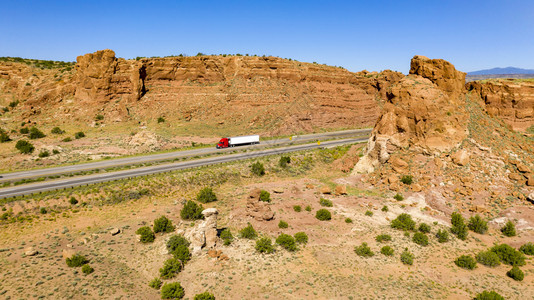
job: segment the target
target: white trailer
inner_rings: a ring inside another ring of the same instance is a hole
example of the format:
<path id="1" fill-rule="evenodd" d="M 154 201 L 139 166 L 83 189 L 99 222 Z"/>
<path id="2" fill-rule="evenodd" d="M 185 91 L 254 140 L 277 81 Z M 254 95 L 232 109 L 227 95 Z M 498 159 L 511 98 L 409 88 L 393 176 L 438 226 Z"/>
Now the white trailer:
<path id="1" fill-rule="evenodd" d="M 229 137 L 229 144 L 231 147 L 234 146 L 246 144 L 251 144 L 251 145 L 255 144 L 259 144 L 260 140 L 260 139 L 259 135 L 248 135 L 250 136 L 245 136 Z"/>

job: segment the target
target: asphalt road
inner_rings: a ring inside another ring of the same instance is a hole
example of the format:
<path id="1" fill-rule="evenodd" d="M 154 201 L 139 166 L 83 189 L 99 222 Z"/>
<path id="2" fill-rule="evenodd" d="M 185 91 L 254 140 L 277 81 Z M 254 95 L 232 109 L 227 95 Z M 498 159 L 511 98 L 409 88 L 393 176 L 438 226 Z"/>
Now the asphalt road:
<path id="1" fill-rule="evenodd" d="M 235 161 L 255 158 L 264 156 L 282 154 L 291 152 L 336 146 L 367 141 L 367 137 L 362 138 L 356 138 L 335 140 L 317 143 L 280 147 L 280 148 L 260 150 L 201 159 L 159 165 L 99 174 L 94 174 L 90 175 L 28 184 L 5 188 L 0 189 L 0 199 L 38 193 L 52 190 L 56 190 L 104 182 L 130 178 L 165 172 L 192 168 Z"/>
<path id="2" fill-rule="evenodd" d="M 161 161 L 165 161 L 183 158 L 230 152 L 239 150 L 260 149 L 268 147 L 293 143 L 301 143 L 309 141 L 333 139 L 337 138 L 367 135 L 371 132 L 371 129 L 359 129 L 355 130 L 349 130 L 325 133 L 294 136 L 290 138 L 262 141 L 258 145 L 244 146 L 234 148 L 216 149 L 215 146 L 209 148 L 205 148 L 156 154 L 152 154 L 141 156 L 128 157 L 66 166 L 31 170 L 1 174 L 0 182 L 15 181 L 34 178 L 68 174 L 86 171 L 131 165 L 136 165 Z"/>

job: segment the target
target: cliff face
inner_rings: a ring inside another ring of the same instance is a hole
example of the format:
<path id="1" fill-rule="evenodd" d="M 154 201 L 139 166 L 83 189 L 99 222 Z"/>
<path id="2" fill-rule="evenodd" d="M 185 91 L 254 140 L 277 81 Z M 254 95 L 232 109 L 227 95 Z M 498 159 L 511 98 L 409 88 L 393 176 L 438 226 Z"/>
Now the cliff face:
<path id="1" fill-rule="evenodd" d="M 522 131 L 534 125 L 534 81 L 524 80 L 491 80 L 483 82 L 470 82 L 466 84 L 466 89 L 470 91 L 473 95 L 481 98 L 485 105 L 487 112 L 492 116 L 496 116 L 502 119 L 515 130 Z"/>

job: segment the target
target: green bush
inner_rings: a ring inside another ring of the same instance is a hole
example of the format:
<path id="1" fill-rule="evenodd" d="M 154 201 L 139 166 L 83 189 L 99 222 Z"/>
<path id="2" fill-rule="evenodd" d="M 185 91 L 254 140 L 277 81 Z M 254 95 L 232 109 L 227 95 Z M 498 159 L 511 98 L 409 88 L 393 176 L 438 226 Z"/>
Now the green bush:
<path id="1" fill-rule="evenodd" d="M 365 213 L 365 216 L 369 216 L 369 217 L 373 216 L 373 212 L 369 210 L 368 209 Z"/>
<path id="2" fill-rule="evenodd" d="M 409 252 L 407 248 L 401 253 L 401 254 L 400 258 L 402 263 L 408 265 L 413 265 L 414 257 L 414 255 L 410 252 Z"/>
<path id="3" fill-rule="evenodd" d="M 178 245 L 172 253 L 173 257 L 179 260 L 184 264 L 188 262 L 191 258 L 191 254 L 188 247 L 184 245 Z"/>
<path id="4" fill-rule="evenodd" d="M 448 241 L 449 241 L 449 235 L 448 231 L 439 229 L 437 233 L 436 234 L 436 238 L 438 238 L 438 242 L 440 243 L 444 243 Z"/>
<path id="5" fill-rule="evenodd" d="M 293 207 L 294 211 L 297 212 L 301 212 L 302 209 L 300 205 L 296 205 L 294 206 Z"/>
<path id="6" fill-rule="evenodd" d="M 157 123 L 161 123 L 165 122 L 165 119 L 162 117 L 158 117 L 157 122 Z"/>
<path id="7" fill-rule="evenodd" d="M 258 236 L 257 233 L 253 227 L 252 224 L 248 223 L 248 225 L 242 229 L 240 231 L 240 237 L 250 239 L 254 239 Z"/>
<path id="8" fill-rule="evenodd" d="M 11 139 L 6 131 L 2 129 L 0 129 L 0 143 L 3 143 L 11 141 Z"/>
<path id="9" fill-rule="evenodd" d="M 74 254 L 74 255 L 68 258 L 66 258 L 66 262 L 67 266 L 72 267 L 80 267 L 88 263 L 88 260 L 83 256 L 78 254 Z"/>
<path id="10" fill-rule="evenodd" d="M 182 246 L 189 247 L 190 243 L 184 236 L 180 235 L 172 235 L 167 242 L 166 246 L 168 250 L 169 253 L 173 253 L 176 249 Z"/>
<path id="11" fill-rule="evenodd" d="M 157 277 L 155 278 L 149 282 L 149 287 L 153 288 L 157 290 L 159 290 L 161 288 L 162 282 L 160 278 Z"/>
<path id="12" fill-rule="evenodd" d="M 78 200 L 74 197 L 72 197 L 69 199 L 69 203 L 72 205 L 76 205 L 78 202 Z"/>
<path id="13" fill-rule="evenodd" d="M 320 198 L 319 204 L 324 207 L 333 207 L 333 205 L 332 201 L 324 198 Z"/>
<path id="14" fill-rule="evenodd" d="M 398 201 L 403 201 L 404 199 L 404 197 L 400 194 L 397 193 L 393 198 Z"/>
<path id="15" fill-rule="evenodd" d="M 15 148 L 18 150 L 23 154 L 29 154 L 33 152 L 35 148 L 31 143 L 25 140 L 20 140 L 16 142 Z"/>
<path id="16" fill-rule="evenodd" d="M 161 298 L 164 299 L 181 299 L 185 296 L 185 292 L 182 286 L 178 282 L 174 282 L 172 283 L 168 283 L 164 284 L 161 290 Z"/>
<path id="17" fill-rule="evenodd" d="M 85 136 L 84 132 L 83 132 L 79 131 L 81 132 L 76 132 L 74 136 L 76 138 L 74 139 L 79 139 L 85 137 Z"/>
<path id="18" fill-rule="evenodd" d="M 500 259 L 498 255 L 494 252 L 490 251 L 480 251 L 476 256 L 476 258 L 477 262 L 489 267 L 494 267 L 500 265 Z"/>
<path id="19" fill-rule="evenodd" d="M 224 241 L 224 245 L 230 245 L 234 238 L 230 230 L 231 229 L 226 228 L 220 232 L 220 238 Z"/>
<path id="20" fill-rule="evenodd" d="M 531 242 L 529 242 L 523 245 L 519 248 L 519 251 L 527 255 L 534 255 L 534 244 Z"/>
<path id="21" fill-rule="evenodd" d="M 268 191 L 262 190 L 260 192 L 260 201 L 266 202 L 270 203 L 271 201 L 270 197 L 270 193 Z"/>
<path id="22" fill-rule="evenodd" d="M 276 239 L 276 243 L 283 247 L 284 248 L 289 251 L 296 251 L 297 249 L 295 239 L 290 235 L 282 233 Z"/>
<path id="23" fill-rule="evenodd" d="M 307 244 L 308 240 L 308 237 L 306 233 L 304 232 L 297 232 L 294 236 L 296 242 L 300 244 Z"/>
<path id="24" fill-rule="evenodd" d="M 354 250 L 357 255 L 364 257 L 370 257 L 374 256 L 374 253 L 367 244 L 368 243 L 363 242 L 360 246 L 356 246 Z"/>
<path id="25" fill-rule="evenodd" d="M 90 274 L 94 272 L 94 268 L 93 268 L 89 265 L 88 264 L 84 264 L 82 267 L 82 272 L 85 274 Z"/>
<path id="26" fill-rule="evenodd" d="M 73 140 L 69 137 L 67 137 L 63 139 L 62 142 L 69 142 Z"/>
<path id="27" fill-rule="evenodd" d="M 321 209 L 316 212 L 316 218 L 322 221 L 332 220 L 331 219 L 331 212 L 326 209 Z"/>
<path id="28" fill-rule="evenodd" d="M 206 292 L 200 294 L 196 294 L 194 297 L 194 300 L 214 300 L 216 299 L 214 295 L 206 291 Z"/>
<path id="29" fill-rule="evenodd" d="M 41 131 L 35 127 L 31 127 L 29 130 L 29 138 L 32 139 L 37 139 L 45 137 L 45 134 Z"/>
<path id="30" fill-rule="evenodd" d="M 286 222 L 282 220 L 280 220 L 278 224 L 278 227 L 282 229 L 288 228 L 289 227 L 287 222 Z"/>
<path id="31" fill-rule="evenodd" d="M 388 210 L 390 209 L 386 206 L 383 206 L 381 210 L 381 211 L 386 212 L 390 211 Z"/>
<path id="32" fill-rule="evenodd" d="M 288 156 L 281 156 L 279 162 L 279 166 L 283 168 L 286 168 L 289 163 L 290 165 L 290 157 Z"/>
<path id="33" fill-rule="evenodd" d="M 411 175 L 405 175 L 401 177 L 401 181 L 403 184 L 410 185 L 413 183 L 413 176 Z"/>
<path id="34" fill-rule="evenodd" d="M 52 149 L 54 150 L 52 151 L 54 155 L 57 154 L 61 153 L 60 152 L 60 151 L 56 149 Z"/>
<path id="35" fill-rule="evenodd" d="M 255 248 L 257 252 L 269 254 L 274 252 L 274 248 L 272 244 L 271 239 L 267 237 L 263 237 L 259 239 L 256 242 Z"/>
<path id="36" fill-rule="evenodd" d="M 50 155 L 49 151 L 45 150 L 41 150 L 41 151 L 38 155 L 38 157 L 42 158 L 49 157 Z"/>
<path id="37" fill-rule="evenodd" d="M 430 225 L 429 225 L 425 223 L 421 223 L 419 226 L 418 230 L 423 233 L 430 233 L 431 229 Z"/>
<path id="38" fill-rule="evenodd" d="M 346 219 L 345 217 L 345 223 L 353 223 L 353 220 L 352 219 L 347 217 Z"/>
<path id="39" fill-rule="evenodd" d="M 512 237 L 516 235 L 516 231 L 515 226 L 513 222 L 509 220 L 501 230 L 501 231 L 504 235 L 508 237 Z"/>
<path id="40" fill-rule="evenodd" d="M 394 254 L 394 249 L 389 246 L 383 246 L 380 251 L 383 255 L 389 256 L 393 256 Z"/>
<path id="41" fill-rule="evenodd" d="M 19 134 L 28 134 L 29 132 L 29 128 L 23 127 L 24 128 L 20 128 L 19 132 L 21 133 Z"/>
<path id="42" fill-rule="evenodd" d="M 306 211 L 311 212 L 312 211 L 312 207 L 309 205 L 305 207 L 305 209 Z"/>
<path id="43" fill-rule="evenodd" d="M 375 240 L 378 242 L 387 242 L 392 240 L 392 237 L 390 235 L 386 234 L 382 234 L 377 236 L 376 236 Z"/>
<path id="44" fill-rule="evenodd" d="M 417 244 L 423 246 L 427 246 L 429 243 L 428 238 L 425 233 L 420 232 L 416 232 L 413 236 L 412 241 Z"/>
<path id="45" fill-rule="evenodd" d="M 173 258 L 172 258 L 165 260 L 163 268 L 160 268 L 160 277 L 163 279 L 169 279 L 175 277 L 182 269 L 182 263 L 179 259 Z"/>
<path id="46" fill-rule="evenodd" d="M 195 202 L 190 200 L 188 200 L 180 212 L 180 215 L 182 219 L 187 220 L 194 220 L 203 219 L 202 210 L 203 212 L 203 207 Z"/>
<path id="47" fill-rule="evenodd" d="M 154 241 L 155 239 L 155 235 L 151 228 L 147 226 L 143 226 L 145 227 L 140 227 L 136 232 L 136 234 L 140 235 L 140 242 L 145 243 L 150 243 Z"/>
<path id="48" fill-rule="evenodd" d="M 470 218 L 467 226 L 468 226 L 469 229 L 475 232 L 480 234 L 484 234 L 488 229 L 488 226 L 486 221 L 482 219 L 479 215 L 477 215 L 475 216 Z"/>
<path id="49" fill-rule="evenodd" d="M 476 260 L 472 257 L 468 255 L 463 255 L 459 257 L 453 262 L 458 266 L 458 267 L 470 270 L 473 270 L 475 267 L 476 269 Z"/>
<path id="50" fill-rule="evenodd" d="M 54 127 L 51 131 L 52 134 L 62 134 L 66 132 L 58 127 Z"/>
<path id="51" fill-rule="evenodd" d="M 473 299 L 476 300 L 504 300 L 506 299 L 499 294 L 494 291 L 484 291 L 481 293 L 477 294 L 477 296 Z"/>
<path id="52" fill-rule="evenodd" d="M 415 221 L 412 220 L 411 215 L 405 213 L 401 213 L 403 214 L 398 215 L 396 219 L 392 220 L 391 225 L 392 228 L 404 230 L 414 230 L 416 225 Z"/>
<path id="53" fill-rule="evenodd" d="M 251 172 L 256 175 L 258 176 L 262 176 L 265 175 L 265 169 L 263 164 L 259 162 L 255 162 L 250 166 L 251 168 Z"/>
<path id="54" fill-rule="evenodd" d="M 41 208 L 40 209 L 40 213 L 42 214 L 46 214 L 47 213 L 47 209 L 43 207 Z"/>
<path id="55" fill-rule="evenodd" d="M 464 219 L 459 213 L 455 212 L 453 212 L 451 216 L 451 224 L 452 222 L 451 232 L 457 236 L 460 240 L 466 240 L 468 232 L 467 231 L 467 227 L 465 224 Z"/>
<path id="56" fill-rule="evenodd" d="M 166 217 L 165 216 L 161 216 L 161 217 L 154 220 L 154 233 L 165 232 L 170 232 L 174 231 L 175 227 L 173 226 L 171 221 Z"/>
<path id="57" fill-rule="evenodd" d="M 497 254 L 497 255 L 500 259 L 502 263 L 514 266 L 520 266 L 525 265 L 525 256 L 521 252 L 516 250 L 510 246 L 506 244 L 499 244 L 501 245 L 496 245 L 489 250 L 491 251 Z"/>
<path id="58" fill-rule="evenodd" d="M 197 195 L 197 201 L 201 202 L 202 203 L 208 203 L 212 202 L 217 201 L 217 198 L 211 187 L 204 187 Z"/>
<path id="59" fill-rule="evenodd" d="M 517 281 L 521 281 L 524 279 L 524 275 L 523 271 L 516 266 L 513 266 L 512 269 L 507 272 L 506 275 L 511 278 Z"/>

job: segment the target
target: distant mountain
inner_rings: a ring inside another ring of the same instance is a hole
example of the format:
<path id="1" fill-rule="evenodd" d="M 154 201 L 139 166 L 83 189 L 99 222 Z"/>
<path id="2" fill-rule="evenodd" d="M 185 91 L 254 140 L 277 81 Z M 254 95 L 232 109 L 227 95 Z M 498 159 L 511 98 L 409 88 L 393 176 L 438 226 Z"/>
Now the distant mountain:
<path id="1" fill-rule="evenodd" d="M 530 69 L 524 69 L 512 67 L 508 67 L 504 68 L 495 68 L 491 69 L 468 72 L 467 75 L 483 75 L 502 74 L 534 74 L 534 70 Z"/>

